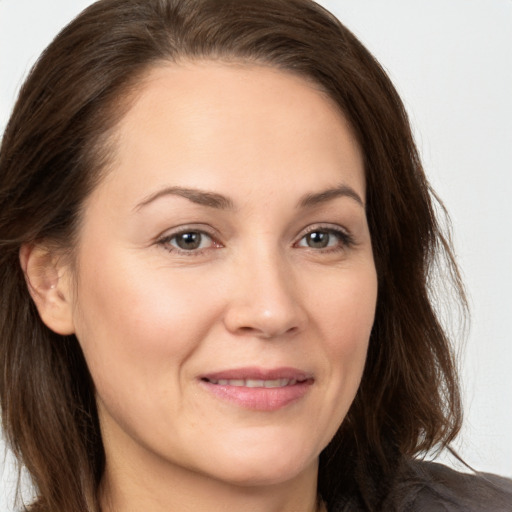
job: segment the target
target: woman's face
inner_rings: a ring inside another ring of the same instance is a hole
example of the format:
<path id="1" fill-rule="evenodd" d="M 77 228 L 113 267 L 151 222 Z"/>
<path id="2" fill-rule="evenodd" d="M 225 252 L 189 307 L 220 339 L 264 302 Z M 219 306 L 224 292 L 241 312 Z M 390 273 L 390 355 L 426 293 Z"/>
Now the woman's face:
<path id="1" fill-rule="evenodd" d="M 289 481 L 306 472 L 316 472 L 318 455 L 338 429 L 356 393 L 362 374 L 376 304 L 377 282 L 365 209 L 365 184 L 362 154 L 343 117 L 323 93 L 301 78 L 268 67 L 200 63 L 163 66 L 153 69 L 115 135 L 116 152 L 110 172 L 87 200 L 78 245 L 72 322 L 94 380 L 108 467 L 148 474 L 152 471 L 191 472 L 230 483 L 260 485 Z"/>

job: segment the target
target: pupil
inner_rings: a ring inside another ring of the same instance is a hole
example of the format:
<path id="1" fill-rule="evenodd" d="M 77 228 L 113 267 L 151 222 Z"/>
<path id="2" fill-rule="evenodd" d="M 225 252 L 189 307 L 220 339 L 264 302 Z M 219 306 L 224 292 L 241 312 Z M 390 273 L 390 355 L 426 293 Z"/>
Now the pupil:
<path id="1" fill-rule="evenodd" d="M 308 246 L 315 248 L 323 248 L 327 247 L 329 240 L 329 234 L 321 232 L 313 232 L 308 235 Z"/>
<path id="2" fill-rule="evenodd" d="M 191 250 L 196 249 L 200 246 L 201 242 L 201 236 L 199 233 L 195 233 L 185 233 L 178 236 L 176 241 L 178 246 L 182 249 L 187 250 Z"/>

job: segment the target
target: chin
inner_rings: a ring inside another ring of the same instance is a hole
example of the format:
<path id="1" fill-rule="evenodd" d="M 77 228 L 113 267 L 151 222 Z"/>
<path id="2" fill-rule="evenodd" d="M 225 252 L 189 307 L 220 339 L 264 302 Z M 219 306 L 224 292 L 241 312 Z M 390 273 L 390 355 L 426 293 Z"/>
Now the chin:
<path id="1" fill-rule="evenodd" d="M 231 456 L 220 457 L 216 462 L 211 474 L 217 478 L 235 485 L 248 487 L 255 486 L 269 486 L 282 484 L 297 479 L 303 474 L 317 471 L 318 463 L 318 456 L 306 456 L 302 447 L 294 449 L 288 445 L 285 452 L 281 445 L 273 445 L 274 449 L 266 450 L 256 450 L 260 453 L 249 453 L 245 450 L 238 450 Z M 218 460 L 224 461 L 219 464 Z"/>
<path id="2" fill-rule="evenodd" d="M 255 466 L 251 467 L 236 468 L 235 471 L 228 471 L 221 479 L 234 485 L 245 487 L 253 487 L 274 486 L 284 484 L 298 479 L 302 474 L 309 473 L 312 469 L 316 470 L 318 464 L 316 460 L 306 466 L 297 466 L 277 464 L 271 464 L 264 467 Z"/>

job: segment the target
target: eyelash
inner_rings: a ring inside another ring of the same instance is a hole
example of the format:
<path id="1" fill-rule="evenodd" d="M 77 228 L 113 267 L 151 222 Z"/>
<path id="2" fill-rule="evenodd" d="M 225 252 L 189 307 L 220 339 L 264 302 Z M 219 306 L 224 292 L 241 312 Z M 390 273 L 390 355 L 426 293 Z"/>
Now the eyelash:
<path id="1" fill-rule="evenodd" d="M 192 256 L 199 256 L 209 249 L 214 249 L 223 248 L 222 244 L 216 241 L 214 236 L 204 230 L 200 229 L 188 228 L 162 237 L 157 240 L 157 244 L 163 247 L 169 252 L 189 257 Z M 355 241 L 351 235 L 340 228 L 321 226 L 315 226 L 306 230 L 300 238 L 298 242 L 294 243 L 294 247 L 302 247 L 316 252 L 327 253 L 337 252 L 347 250 L 355 245 Z M 178 237 L 189 234 L 198 234 L 210 238 L 212 246 L 204 248 L 186 250 L 172 245 L 172 241 Z M 336 236 L 340 242 L 332 247 L 325 247 L 317 248 L 299 245 L 304 239 L 315 233 L 319 233 Z"/>
<path id="2" fill-rule="evenodd" d="M 161 246 L 170 253 L 175 253 L 189 257 L 202 255 L 205 251 L 213 248 L 217 249 L 222 247 L 222 244 L 216 241 L 214 236 L 203 229 L 195 228 L 186 228 L 162 237 L 157 240 L 157 244 Z M 172 241 L 176 239 L 180 236 L 186 235 L 188 234 L 198 234 L 202 236 L 211 239 L 212 247 L 188 250 L 177 247 L 172 245 Z"/>
<path id="3" fill-rule="evenodd" d="M 355 245 L 355 241 L 352 235 L 340 228 L 329 226 L 313 226 L 315 227 L 308 228 L 295 245 L 301 242 L 306 237 L 314 233 L 319 233 L 337 236 L 339 243 L 333 247 L 328 247 L 316 249 L 309 247 L 304 247 L 316 251 L 320 251 L 323 253 L 337 252 L 349 249 Z"/>

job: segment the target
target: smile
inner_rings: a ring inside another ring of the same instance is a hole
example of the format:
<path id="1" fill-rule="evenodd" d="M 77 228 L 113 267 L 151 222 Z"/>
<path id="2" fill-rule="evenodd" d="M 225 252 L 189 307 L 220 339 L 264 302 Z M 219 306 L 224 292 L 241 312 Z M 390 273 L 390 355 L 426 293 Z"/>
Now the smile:
<path id="1" fill-rule="evenodd" d="M 284 378 L 280 379 L 267 380 L 253 379 L 209 379 L 205 379 L 212 384 L 224 386 L 232 386 L 252 388 L 278 388 L 295 385 L 298 382 L 302 382 L 295 379 L 289 379 Z"/>
<path id="2" fill-rule="evenodd" d="M 200 377 L 200 382 L 204 389 L 217 398 L 234 406 L 256 411 L 276 411 L 297 402 L 306 395 L 314 383 L 314 377 L 294 368 L 281 368 L 270 370 L 255 368 L 241 368 L 233 370 L 228 370 Z"/>

